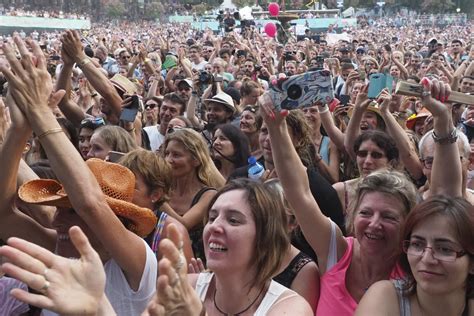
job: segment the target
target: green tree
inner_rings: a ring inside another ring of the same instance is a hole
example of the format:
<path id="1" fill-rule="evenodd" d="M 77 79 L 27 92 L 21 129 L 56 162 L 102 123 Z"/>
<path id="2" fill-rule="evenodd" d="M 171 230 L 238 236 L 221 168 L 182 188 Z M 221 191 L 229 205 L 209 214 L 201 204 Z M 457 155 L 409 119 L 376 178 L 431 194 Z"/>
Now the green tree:
<path id="1" fill-rule="evenodd" d="M 451 0 L 424 0 L 421 4 L 421 8 L 425 11 L 429 11 L 437 13 L 443 13 L 448 12 L 455 8 L 455 3 Z"/>

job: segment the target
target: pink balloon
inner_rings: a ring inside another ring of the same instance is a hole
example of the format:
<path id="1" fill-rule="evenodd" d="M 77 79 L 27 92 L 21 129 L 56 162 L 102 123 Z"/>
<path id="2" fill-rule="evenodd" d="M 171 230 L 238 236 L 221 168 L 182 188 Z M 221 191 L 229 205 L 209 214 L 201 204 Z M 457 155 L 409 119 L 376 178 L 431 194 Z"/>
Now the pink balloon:
<path id="1" fill-rule="evenodd" d="M 264 26 L 264 30 L 266 34 L 270 37 L 275 37 L 277 30 L 276 25 L 274 23 L 270 22 Z"/>
<path id="2" fill-rule="evenodd" d="M 273 3 L 275 2 L 268 4 L 268 10 L 271 16 L 278 16 L 280 7 L 279 7 L 278 3 Z"/>

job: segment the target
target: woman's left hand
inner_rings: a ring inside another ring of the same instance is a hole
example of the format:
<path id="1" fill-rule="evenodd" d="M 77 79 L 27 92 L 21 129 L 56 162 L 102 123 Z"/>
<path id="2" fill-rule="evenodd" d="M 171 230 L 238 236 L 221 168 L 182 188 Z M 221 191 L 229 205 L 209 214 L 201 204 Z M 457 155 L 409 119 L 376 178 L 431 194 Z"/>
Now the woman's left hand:
<path id="1" fill-rule="evenodd" d="M 0 254 L 9 260 L 1 266 L 5 273 L 25 283 L 31 288 L 36 290 L 44 295 L 30 293 L 19 289 L 12 290 L 10 294 L 17 299 L 31 305 L 50 310 L 60 314 L 70 314 L 95 315 L 99 307 L 100 302 L 104 295 L 105 283 L 105 274 L 100 257 L 90 244 L 86 236 L 78 226 L 70 227 L 69 234 L 72 242 L 81 256 L 79 259 L 70 259 L 59 256 L 35 244 L 19 238 L 10 238 L 7 242 L 8 246 L 0 247 Z"/>

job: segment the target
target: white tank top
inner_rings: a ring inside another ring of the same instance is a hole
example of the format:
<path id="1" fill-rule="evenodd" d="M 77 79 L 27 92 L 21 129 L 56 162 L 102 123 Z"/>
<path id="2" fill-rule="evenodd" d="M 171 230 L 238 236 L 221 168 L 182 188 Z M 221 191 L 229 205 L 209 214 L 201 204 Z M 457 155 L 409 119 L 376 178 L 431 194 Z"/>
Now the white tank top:
<path id="1" fill-rule="evenodd" d="M 273 305 L 276 303 L 282 294 L 288 291 L 292 292 L 292 294 L 284 297 L 287 297 L 297 295 L 295 292 L 272 280 L 268 289 L 265 295 L 258 308 L 254 314 L 254 316 L 265 316 Z M 209 285 L 214 275 L 213 273 L 209 272 L 200 273 L 197 280 L 195 289 L 202 302 L 205 300 Z"/>

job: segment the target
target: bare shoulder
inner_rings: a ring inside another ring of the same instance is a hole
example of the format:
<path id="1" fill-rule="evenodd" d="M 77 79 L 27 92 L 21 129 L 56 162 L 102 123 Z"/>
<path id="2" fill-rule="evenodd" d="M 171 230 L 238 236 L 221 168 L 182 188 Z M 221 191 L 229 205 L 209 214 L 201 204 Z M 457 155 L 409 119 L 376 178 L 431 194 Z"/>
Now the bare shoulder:
<path id="1" fill-rule="evenodd" d="M 355 315 L 384 315 L 388 316 L 395 315 L 400 315 L 400 311 L 398 298 L 396 290 L 394 284 L 390 281 L 384 280 L 375 283 L 370 287 L 360 301 L 356 311 Z M 379 303 L 383 302 L 383 304 Z"/>
<path id="2" fill-rule="evenodd" d="M 287 290 L 282 294 L 270 309 L 267 314 L 268 316 L 291 315 L 299 315 L 303 316 L 310 315 L 315 315 L 311 307 L 307 301 L 301 296 L 290 290 Z"/>

